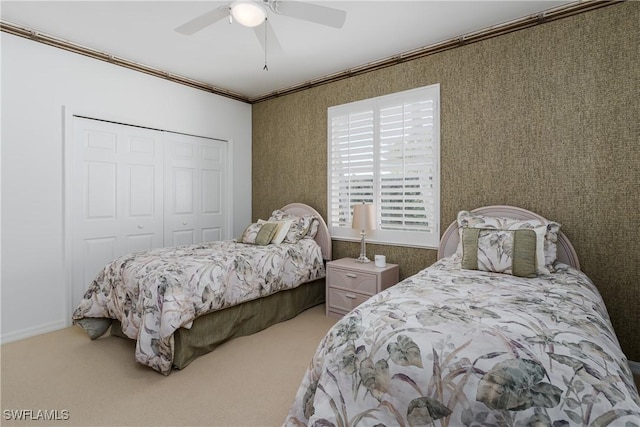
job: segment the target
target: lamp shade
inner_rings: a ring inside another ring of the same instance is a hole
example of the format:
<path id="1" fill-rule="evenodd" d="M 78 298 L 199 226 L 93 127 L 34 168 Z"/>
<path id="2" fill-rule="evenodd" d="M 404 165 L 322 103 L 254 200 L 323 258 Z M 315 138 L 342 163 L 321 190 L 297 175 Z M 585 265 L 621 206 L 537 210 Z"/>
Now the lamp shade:
<path id="1" fill-rule="evenodd" d="M 254 27 L 263 23 L 267 16 L 265 8 L 259 3 L 249 0 L 237 0 L 230 4 L 230 12 L 233 18 L 239 23 L 245 26 Z"/>
<path id="2" fill-rule="evenodd" d="M 375 209 L 373 204 L 363 204 L 354 205 L 354 208 L 352 226 L 353 229 L 362 230 L 368 231 L 376 229 L 376 224 Z"/>

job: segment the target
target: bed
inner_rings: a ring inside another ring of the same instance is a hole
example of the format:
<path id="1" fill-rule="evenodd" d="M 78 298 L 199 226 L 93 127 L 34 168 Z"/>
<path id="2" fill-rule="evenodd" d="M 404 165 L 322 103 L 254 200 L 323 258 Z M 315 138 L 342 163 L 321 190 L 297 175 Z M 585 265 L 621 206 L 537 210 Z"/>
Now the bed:
<path id="1" fill-rule="evenodd" d="M 319 213 L 307 204 L 292 203 L 274 211 L 269 219 L 250 224 L 238 239 L 201 244 L 157 249 L 125 255 L 109 263 L 96 276 L 73 314 L 73 323 L 79 325 L 95 340 L 110 330 L 111 335 L 136 340 L 135 356 L 137 361 L 167 375 L 175 368 L 182 369 L 194 360 L 232 338 L 251 334 L 293 317 L 305 310 L 325 301 L 325 262 L 331 259 L 331 241 L 326 224 Z"/>
<path id="2" fill-rule="evenodd" d="M 598 290 L 581 270 L 576 252 L 559 225 L 527 210 L 508 206 L 489 206 L 470 211 L 462 211 L 442 236 L 437 261 L 432 265 L 369 299 L 340 320 L 322 340 L 304 376 L 284 424 L 288 426 L 582 426 L 640 426 L 640 400 L 627 360 L 620 347 Z"/>

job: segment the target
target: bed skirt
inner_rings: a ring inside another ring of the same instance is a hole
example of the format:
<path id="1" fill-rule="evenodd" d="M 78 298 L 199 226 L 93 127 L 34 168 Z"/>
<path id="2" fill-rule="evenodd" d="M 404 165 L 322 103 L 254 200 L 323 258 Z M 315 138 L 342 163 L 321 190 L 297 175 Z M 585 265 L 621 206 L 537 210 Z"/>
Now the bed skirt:
<path id="1" fill-rule="evenodd" d="M 212 351 L 218 346 L 233 338 L 249 335 L 260 331 L 280 322 L 291 319 L 306 310 L 325 301 L 325 279 L 323 278 L 299 286 L 290 290 L 282 291 L 272 295 L 204 315 L 194 320 L 191 329 L 179 328 L 174 334 L 174 353 L 173 366 L 178 369 L 184 368 L 198 357 Z M 111 326 L 111 335 L 129 339 L 122 331 L 120 321 L 114 320 Z"/>

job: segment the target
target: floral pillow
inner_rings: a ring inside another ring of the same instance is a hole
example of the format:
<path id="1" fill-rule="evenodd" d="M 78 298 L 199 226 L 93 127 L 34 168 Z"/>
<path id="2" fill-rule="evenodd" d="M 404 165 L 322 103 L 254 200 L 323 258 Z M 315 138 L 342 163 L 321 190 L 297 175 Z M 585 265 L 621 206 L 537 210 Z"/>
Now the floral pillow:
<path id="1" fill-rule="evenodd" d="M 509 230 L 472 228 L 464 227 L 462 231 L 462 268 L 507 274 L 523 277 L 536 277 L 537 273 L 536 265 L 537 261 L 536 247 L 538 238 L 536 232 L 532 229 Z"/>
<path id="2" fill-rule="evenodd" d="M 303 237 L 313 239 L 315 238 L 319 229 L 319 222 L 316 217 L 312 217 L 312 221 L 308 233 Z"/>
<path id="3" fill-rule="evenodd" d="M 553 222 L 549 222 L 547 225 L 547 232 L 545 236 L 544 243 L 545 265 L 551 272 L 555 272 L 554 264 L 557 258 L 557 245 L 558 237 L 560 230 L 560 224 Z"/>
<path id="4" fill-rule="evenodd" d="M 458 249 L 458 253 L 462 253 L 462 228 L 478 228 L 507 230 L 530 229 L 534 230 L 537 238 L 536 243 L 536 269 L 539 274 L 548 274 L 555 271 L 553 265 L 556 259 L 557 251 L 556 243 L 560 228 L 560 224 L 550 221 L 543 221 L 536 219 L 521 220 L 510 218 L 487 216 L 466 211 L 459 211 L 457 220 L 461 239 Z"/>
<path id="5" fill-rule="evenodd" d="M 311 215 L 300 216 L 289 214 L 281 210 L 274 210 L 268 222 L 290 220 L 292 221 L 288 231 L 284 240 L 287 243 L 296 243 L 306 235 L 311 227 L 312 223 L 315 218 Z"/>

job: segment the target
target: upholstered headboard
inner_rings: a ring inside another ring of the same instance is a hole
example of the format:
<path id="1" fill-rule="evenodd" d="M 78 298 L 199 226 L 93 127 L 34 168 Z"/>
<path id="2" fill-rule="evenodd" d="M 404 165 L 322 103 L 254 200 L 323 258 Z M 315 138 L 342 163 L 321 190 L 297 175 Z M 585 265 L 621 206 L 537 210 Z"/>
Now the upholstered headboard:
<path id="1" fill-rule="evenodd" d="M 481 207 L 473 210 L 471 212 L 489 216 L 513 218 L 516 219 L 533 219 L 546 220 L 544 217 L 522 208 L 503 205 Z M 459 241 L 458 224 L 455 220 L 445 231 L 441 238 L 438 253 L 438 259 L 455 254 Z M 580 266 L 579 260 L 574 248 L 564 233 L 561 231 L 558 236 L 557 249 L 557 261 L 567 264 L 579 270 Z"/>
<path id="2" fill-rule="evenodd" d="M 318 232 L 314 238 L 321 248 L 324 260 L 331 260 L 332 251 L 331 238 L 326 223 L 322 217 L 314 208 L 302 203 L 291 203 L 280 209 L 291 214 L 300 216 L 305 215 L 312 215 L 318 220 L 319 224 Z"/>

